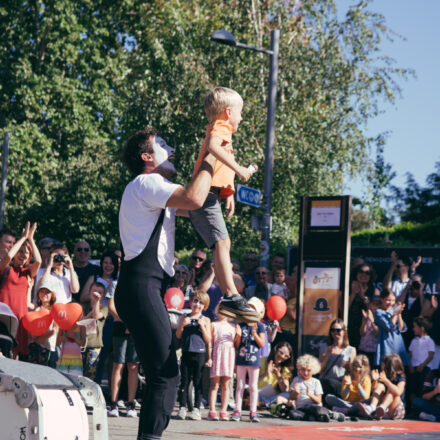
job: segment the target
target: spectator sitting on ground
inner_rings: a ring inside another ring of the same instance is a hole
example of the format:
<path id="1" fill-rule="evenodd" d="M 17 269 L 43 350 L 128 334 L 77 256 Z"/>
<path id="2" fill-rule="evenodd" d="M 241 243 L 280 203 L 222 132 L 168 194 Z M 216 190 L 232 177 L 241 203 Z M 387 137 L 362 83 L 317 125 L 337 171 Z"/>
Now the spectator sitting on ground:
<path id="1" fill-rule="evenodd" d="M 15 243 L 16 241 L 16 233 L 13 229 L 3 228 L 0 232 L 0 260 L 4 258 Z"/>
<path id="2" fill-rule="evenodd" d="M 190 276 L 189 284 L 194 287 L 198 286 L 203 275 L 202 267 L 204 262 L 205 262 L 207 257 L 206 252 L 200 249 L 195 249 L 192 254 L 190 258 L 190 262 L 189 266 Z"/>
<path id="3" fill-rule="evenodd" d="M 266 301 L 270 298 L 271 294 L 271 290 L 272 284 L 267 282 L 268 270 L 264 267 L 258 267 L 255 273 L 257 285 L 245 288 L 244 292 L 244 296 L 247 300 L 255 296 L 261 300 Z"/>
<path id="4" fill-rule="evenodd" d="M 440 369 L 430 370 L 423 385 L 422 397 L 414 398 L 412 405 L 413 410 L 421 420 L 435 421 L 440 422 Z"/>
<path id="5" fill-rule="evenodd" d="M 70 303 L 72 300 L 72 294 L 79 293 L 79 282 L 66 246 L 61 243 L 53 243 L 51 250 L 51 254 L 49 262 L 43 275 L 39 280 L 37 274 L 36 287 L 37 292 L 42 283 L 47 281 L 52 285 L 57 297 L 56 303 Z"/>
<path id="6" fill-rule="evenodd" d="M 91 248 L 88 242 L 84 240 L 79 240 L 74 247 L 74 269 L 78 277 L 80 288 L 81 293 L 86 283 L 91 276 L 99 275 L 99 267 L 89 261 L 91 254 Z M 75 302 L 80 302 L 79 295 L 73 295 Z"/>
<path id="7" fill-rule="evenodd" d="M 400 301 L 400 297 L 409 281 L 409 275 L 414 273 L 416 269 L 421 263 L 421 259 L 420 255 L 412 265 L 409 258 L 405 256 L 399 256 L 395 251 L 391 251 L 391 265 L 383 281 L 383 288 L 388 288 L 393 291 L 396 297 L 396 301 Z M 393 273 L 395 277 L 393 280 Z"/>
<path id="8" fill-rule="evenodd" d="M 257 253 L 253 251 L 249 251 L 245 253 L 243 260 L 243 269 L 242 276 L 245 283 L 245 288 L 257 285 L 256 284 L 255 271 L 258 265 L 258 260 Z"/>

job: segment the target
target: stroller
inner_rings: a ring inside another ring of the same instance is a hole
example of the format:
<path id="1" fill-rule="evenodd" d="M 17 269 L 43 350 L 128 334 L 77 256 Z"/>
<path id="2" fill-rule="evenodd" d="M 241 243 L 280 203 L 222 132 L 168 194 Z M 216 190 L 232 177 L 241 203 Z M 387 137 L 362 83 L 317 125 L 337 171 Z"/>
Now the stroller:
<path id="1" fill-rule="evenodd" d="M 0 302 L 0 351 L 5 357 L 12 358 L 12 351 L 17 345 L 16 338 L 18 327 L 18 320 L 8 305 L 4 303 Z"/>

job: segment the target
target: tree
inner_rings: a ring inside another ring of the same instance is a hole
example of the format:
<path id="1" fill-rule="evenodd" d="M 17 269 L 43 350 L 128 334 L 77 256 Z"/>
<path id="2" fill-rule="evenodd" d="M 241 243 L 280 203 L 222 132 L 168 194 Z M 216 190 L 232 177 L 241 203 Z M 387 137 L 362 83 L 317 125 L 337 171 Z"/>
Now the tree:
<path id="1" fill-rule="evenodd" d="M 11 131 L 11 174 L 6 213 L 8 222 L 17 226 L 30 216 L 41 223 L 40 232 L 72 242 L 85 234 L 101 250 L 112 237 L 117 238 L 117 206 L 124 186 L 129 178 L 117 157 L 127 137 L 142 126 L 154 125 L 176 149 L 177 181 L 184 184 L 190 179 L 194 162 L 204 136 L 203 96 L 209 88 L 219 84 L 235 88 L 245 98 L 244 120 L 234 139 L 237 160 L 244 164 L 255 162 L 263 169 L 265 132 L 268 60 L 262 55 L 213 44 L 208 40 L 213 31 L 224 28 L 234 33 L 239 40 L 260 47 L 268 47 L 270 29 L 281 28 L 279 81 L 275 152 L 272 247 L 274 251 L 296 237 L 299 212 L 298 200 L 301 195 L 327 195 L 339 193 L 346 174 L 362 173 L 370 177 L 375 173 L 371 158 L 378 140 L 364 136 L 363 125 L 378 112 L 378 98 L 392 101 L 399 90 L 395 80 L 408 72 L 393 67 L 390 59 L 376 57 L 381 39 L 389 34 L 383 17 L 368 10 L 370 1 L 358 1 L 340 21 L 333 0 L 285 1 L 225 0 L 158 0 L 154 1 L 124 0 L 119 2 L 83 0 L 75 3 L 65 0 L 48 3 L 36 1 L 15 2 L 8 0 L 0 9 L 1 112 L 0 131 Z M 257 248 L 260 236 L 249 228 L 253 208 L 237 205 L 237 214 L 228 222 L 234 246 Z M 178 220 L 177 248 L 194 247 L 196 234 L 185 220 Z M 258 172 L 248 184 L 262 189 L 263 172 Z"/>

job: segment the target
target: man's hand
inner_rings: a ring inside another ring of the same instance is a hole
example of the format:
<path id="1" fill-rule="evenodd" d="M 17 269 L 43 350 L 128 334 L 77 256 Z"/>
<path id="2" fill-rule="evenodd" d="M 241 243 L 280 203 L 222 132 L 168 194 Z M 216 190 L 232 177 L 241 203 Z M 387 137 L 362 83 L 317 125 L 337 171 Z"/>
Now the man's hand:
<path id="1" fill-rule="evenodd" d="M 228 211 L 226 217 L 227 218 L 231 218 L 233 215 L 235 211 L 235 204 L 234 197 L 235 196 L 231 195 L 226 198 L 226 210 Z"/>

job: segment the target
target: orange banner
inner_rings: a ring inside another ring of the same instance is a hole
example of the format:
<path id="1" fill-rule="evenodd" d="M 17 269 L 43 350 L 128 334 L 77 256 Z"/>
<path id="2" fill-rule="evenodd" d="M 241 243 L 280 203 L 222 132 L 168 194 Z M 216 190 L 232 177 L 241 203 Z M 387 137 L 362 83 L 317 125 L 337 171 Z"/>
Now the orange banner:
<path id="1" fill-rule="evenodd" d="M 303 335 L 325 336 L 328 335 L 330 323 L 337 318 L 338 314 L 339 295 L 340 291 L 335 289 L 305 289 L 304 300 L 304 328 Z"/>

